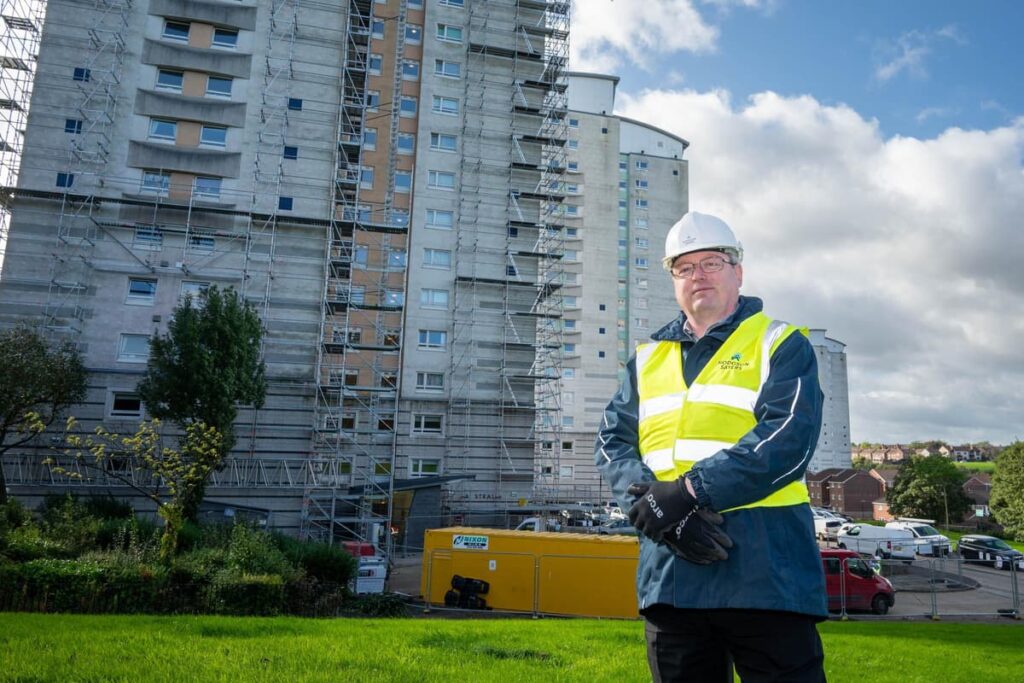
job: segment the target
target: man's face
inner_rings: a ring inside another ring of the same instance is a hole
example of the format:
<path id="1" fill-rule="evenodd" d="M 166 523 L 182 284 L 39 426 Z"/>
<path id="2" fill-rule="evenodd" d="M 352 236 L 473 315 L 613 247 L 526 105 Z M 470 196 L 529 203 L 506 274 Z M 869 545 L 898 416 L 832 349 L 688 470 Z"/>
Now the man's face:
<path id="1" fill-rule="evenodd" d="M 708 325 L 727 317 L 735 308 L 742 283 L 742 265 L 729 265 L 730 256 L 716 251 L 701 251 L 680 255 L 673 263 L 672 267 L 674 271 L 687 264 L 695 266 L 693 273 L 688 279 L 673 278 L 675 296 L 680 308 L 690 320 L 704 325 Z M 705 272 L 699 264 L 709 258 L 719 258 L 727 261 L 718 272 Z"/>

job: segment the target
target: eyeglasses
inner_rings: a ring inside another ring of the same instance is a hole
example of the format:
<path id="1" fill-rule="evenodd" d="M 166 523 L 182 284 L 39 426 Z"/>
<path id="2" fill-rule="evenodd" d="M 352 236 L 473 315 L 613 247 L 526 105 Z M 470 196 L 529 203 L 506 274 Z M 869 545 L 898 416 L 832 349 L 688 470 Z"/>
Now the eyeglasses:
<path id="1" fill-rule="evenodd" d="M 683 280 L 690 279 L 695 273 L 698 264 L 704 273 L 713 273 L 721 271 L 726 264 L 735 265 L 733 260 L 717 256 L 710 256 L 701 260 L 696 264 L 689 263 L 674 267 L 670 271 L 673 278 Z"/>

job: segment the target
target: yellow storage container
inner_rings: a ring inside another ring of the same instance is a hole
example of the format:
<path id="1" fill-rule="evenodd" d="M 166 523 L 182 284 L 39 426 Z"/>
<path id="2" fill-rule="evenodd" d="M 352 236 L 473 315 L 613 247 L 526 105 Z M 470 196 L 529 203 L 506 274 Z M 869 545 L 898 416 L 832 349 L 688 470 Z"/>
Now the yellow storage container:
<path id="1" fill-rule="evenodd" d="M 446 592 L 452 589 L 452 577 L 456 575 L 487 581 L 490 589 L 483 597 L 490 608 L 525 612 L 596 617 L 638 618 L 635 583 L 639 546 L 635 537 L 620 535 L 603 536 L 565 533 L 516 531 L 469 527 L 451 527 L 426 531 L 421 580 L 422 595 L 428 603 L 443 605 Z"/>

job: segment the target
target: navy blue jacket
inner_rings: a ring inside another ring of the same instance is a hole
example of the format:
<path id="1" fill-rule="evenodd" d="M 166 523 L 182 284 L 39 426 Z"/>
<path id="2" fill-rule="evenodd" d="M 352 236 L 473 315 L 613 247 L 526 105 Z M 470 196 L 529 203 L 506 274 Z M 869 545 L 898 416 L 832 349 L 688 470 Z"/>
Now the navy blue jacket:
<path id="1" fill-rule="evenodd" d="M 808 505 L 777 507 L 759 507 L 724 513 L 726 531 L 735 543 L 727 560 L 703 566 L 684 561 L 663 544 L 656 544 L 641 535 L 637 581 L 638 601 L 641 610 L 659 602 L 681 608 L 724 608 L 781 610 L 823 617 L 827 614 L 822 565 L 814 534 L 813 519 Z M 719 511 L 760 500 L 783 485 L 802 478 L 815 447 L 821 426 L 822 399 L 814 350 L 805 336 L 795 332 L 779 345 L 771 359 L 769 376 L 755 405 L 756 426 L 734 446 L 697 463 L 687 475 L 701 505 Z M 641 461 L 638 450 L 638 404 L 635 357 L 629 361 L 626 379 L 603 413 L 596 446 L 596 464 L 625 511 L 637 500 L 625 492 L 631 483 L 655 479 L 653 473 Z M 699 341 L 684 329 L 685 314 L 652 335 L 654 341 L 673 340 L 682 343 L 684 376 L 688 387 L 736 327 L 746 318 L 762 310 L 761 299 L 741 296 L 735 313 L 711 327 Z"/>

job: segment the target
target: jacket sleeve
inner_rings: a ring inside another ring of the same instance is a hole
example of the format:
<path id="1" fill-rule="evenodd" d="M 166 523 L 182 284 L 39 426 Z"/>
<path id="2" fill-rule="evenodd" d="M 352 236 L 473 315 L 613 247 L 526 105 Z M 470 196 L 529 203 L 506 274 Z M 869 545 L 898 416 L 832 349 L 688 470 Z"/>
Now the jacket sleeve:
<path id="1" fill-rule="evenodd" d="M 627 366 L 626 378 L 605 409 L 599 428 L 595 448 L 595 459 L 597 467 L 603 477 L 609 484 L 613 496 L 619 503 L 624 512 L 636 501 L 636 497 L 625 493 L 631 483 L 655 480 L 653 472 L 645 466 L 640 458 L 638 447 L 638 398 L 635 390 L 636 384 L 635 358 L 631 358 Z"/>
<path id="2" fill-rule="evenodd" d="M 819 384 L 815 354 L 809 341 L 802 333 L 792 333 L 776 350 L 771 359 L 769 375 L 755 406 L 757 424 L 733 446 L 695 464 L 688 476 L 700 504 L 716 510 L 725 510 L 759 500 L 789 483 L 802 478 L 816 446 L 821 426 L 823 397 Z"/>

